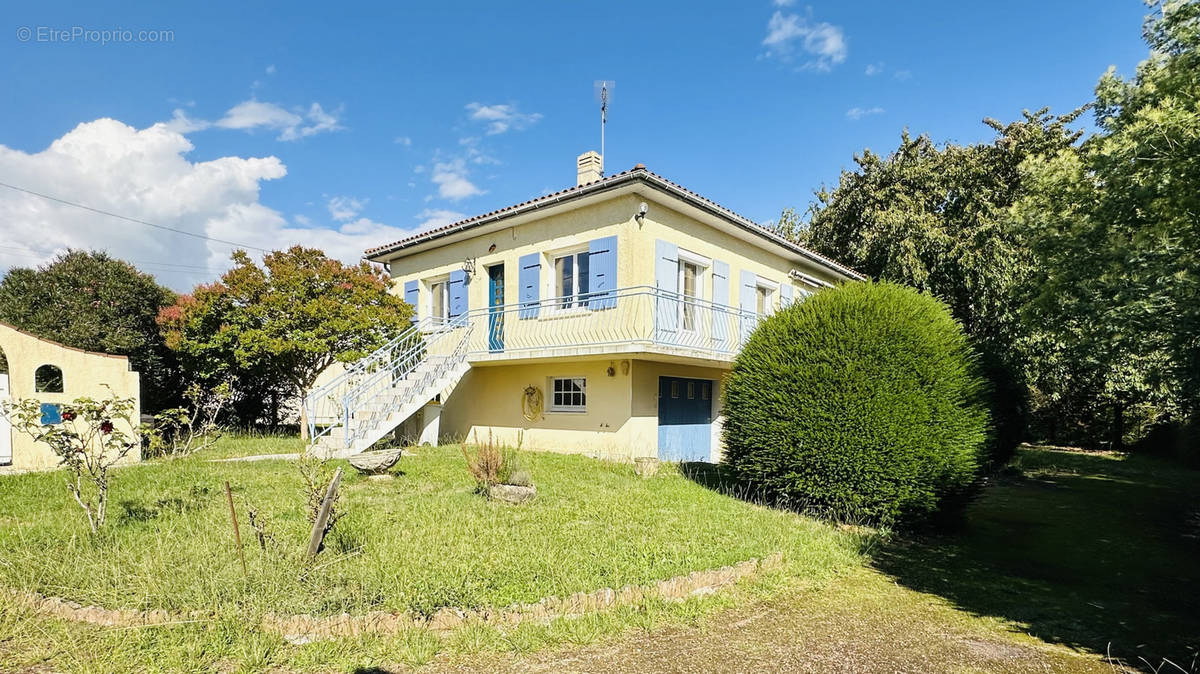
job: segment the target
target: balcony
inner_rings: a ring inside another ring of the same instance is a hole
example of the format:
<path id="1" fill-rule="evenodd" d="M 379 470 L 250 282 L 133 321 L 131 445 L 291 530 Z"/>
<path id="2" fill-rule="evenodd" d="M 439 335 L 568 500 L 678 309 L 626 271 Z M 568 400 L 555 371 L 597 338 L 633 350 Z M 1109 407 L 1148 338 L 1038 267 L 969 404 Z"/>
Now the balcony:
<path id="1" fill-rule="evenodd" d="M 730 363 L 759 320 L 758 314 L 649 287 L 632 287 L 537 302 L 481 307 L 447 319 L 424 318 L 374 352 L 348 367 L 330 381 L 306 395 L 303 410 L 312 441 L 330 455 L 360 451 L 376 442 L 428 401 L 455 384 L 471 366 L 508 361 L 587 356 L 640 355 L 722 367 Z"/>
<path id="2" fill-rule="evenodd" d="M 756 313 L 646 286 L 639 286 L 564 298 L 477 308 L 455 317 L 445 327 L 465 333 L 467 360 L 474 365 L 500 361 L 615 354 L 649 354 L 730 363 L 760 318 Z M 458 340 L 443 340 L 448 346 Z"/>

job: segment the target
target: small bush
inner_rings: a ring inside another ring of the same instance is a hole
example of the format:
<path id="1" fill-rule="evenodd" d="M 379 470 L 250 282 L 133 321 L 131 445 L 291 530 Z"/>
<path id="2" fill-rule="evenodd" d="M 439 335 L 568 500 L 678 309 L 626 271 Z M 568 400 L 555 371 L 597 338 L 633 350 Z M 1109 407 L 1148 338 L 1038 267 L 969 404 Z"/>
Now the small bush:
<path id="1" fill-rule="evenodd" d="M 231 384 L 225 381 L 210 390 L 194 384 L 185 389 L 184 396 L 190 406 L 164 410 L 154 416 L 154 422 L 143 427 L 143 437 L 147 440 L 144 458 L 187 456 L 212 446 L 221 436 L 221 431 L 216 422 L 222 411 L 233 395 Z"/>
<path id="2" fill-rule="evenodd" d="M 518 447 L 514 449 L 500 444 L 494 439 L 493 434 L 489 431 L 486 443 L 479 443 L 477 436 L 473 453 L 465 442 L 459 446 L 466 461 L 468 470 L 475 480 L 480 491 L 485 491 L 492 486 L 500 484 L 522 486 L 532 486 L 532 479 L 528 472 L 522 469 L 518 457 L 519 449 L 523 440 L 522 434 L 518 433 Z"/>
<path id="3" fill-rule="evenodd" d="M 881 522 L 906 521 L 927 517 L 950 497 L 961 497 L 974 481 L 988 437 L 987 391 L 975 356 L 961 328 L 940 301 L 895 284 L 861 282 L 825 290 L 762 321 L 737 358 L 725 386 L 725 460 L 741 479 L 752 482 L 776 499 L 854 519 L 865 518 Z"/>
<path id="4" fill-rule="evenodd" d="M 1200 419 L 1194 418 L 1185 421 L 1164 421 L 1152 427 L 1145 436 L 1131 447 L 1131 452 L 1169 459 L 1193 468 L 1200 468 Z"/>

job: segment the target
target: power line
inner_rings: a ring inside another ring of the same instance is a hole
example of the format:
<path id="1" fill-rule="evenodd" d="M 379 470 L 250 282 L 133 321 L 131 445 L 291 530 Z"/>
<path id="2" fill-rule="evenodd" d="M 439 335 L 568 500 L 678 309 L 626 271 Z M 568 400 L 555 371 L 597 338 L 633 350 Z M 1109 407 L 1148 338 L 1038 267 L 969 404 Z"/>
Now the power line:
<path id="1" fill-rule="evenodd" d="M 205 266 L 180 264 L 168 262 L 129 259 L 119 256 L 110 256 L 115 259 L 137 265 L 145 265 L 163 267 L 175 270 L 194 270 L 200 272 L 211 272 L 212 268 Z M 45 259 L 53 254 L 52 252 L 34 249 L 29 247 L 20 247 L 0 245 L 0 249 L 15 251 L 19 253 L 24 253 L 26 257 L 33 259 Z"/>
<path id="2" fill-rule="evenodd" d="M 178 268 L 176 269 L 152 269 L 144 270 L 153 274 L 168 273 L 182 274 L 194 277 L 201 274 L 201 272 L 187 269 Z M 25 259 L 36 260 L 44 260 L 44 257 L 1 251 L 0 256 L 6 256 Z"/>
<path id="3" fill-rule="evenodd" d="M 250 249 L 266 253 L 271 252 L 266 249 L 245 244 L 215 238 L 179 229 L 161 225 L 91 207 L 2 182 L 0 182 L 0 186 L 66 205 L 146 226 L 187 236 L 241 248 Z"/>

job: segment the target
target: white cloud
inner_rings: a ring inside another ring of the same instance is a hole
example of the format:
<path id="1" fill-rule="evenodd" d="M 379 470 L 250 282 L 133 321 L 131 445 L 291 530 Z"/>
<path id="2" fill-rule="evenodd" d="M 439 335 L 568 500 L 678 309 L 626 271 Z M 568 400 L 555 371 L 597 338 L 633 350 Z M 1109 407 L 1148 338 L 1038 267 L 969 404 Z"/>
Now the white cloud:
<path id="1" fill-rule="evenodd" d="M 538 122 L 543 116 L 539 113 L 521 113 L 515 105 L 503 104 L 487 105 L 476 102 L 472 102 L 465 106 L 470 113 L 470 119 L 486 123 L 487 127 L 486 134 L 493 135 L 504 133 L 510 130 L 521 130 Z"/>
<path id="2" fill-rule="evenodd" d="M 410 137 L 406 136 L 399 136 L 394 139 L 394 143 L 401 145 L 405 147 L 411 147 L 412 141 Z"/>
<path id="3" fill-rule="evenodd" d="M 795 0 L 773 0 L 773 4 L 777 7 L 785 7 L 793 5 Z"/>
<path id="4" fill-rule="evenodd" d="M 271 75 L 275 74 L 277 71 L 276 66 L 273 64 L 267 66 L 265 70 L 266 74 Z"/>
<path id="5" fill-rule="evenodd" d="M 458 144 L 463 147 L 466 153 L 465 157 L 470 163 L 478 165 L 500 165 L 502 162 L 480 147 L 480 138 L 476 137 L 463 137 L 458 140 Z"/>
<path id="6" fill-rule="evenodd" d="M 363 209 L 368 201 L 367 199 L 361 199 L 345 196 L 335 196 L 330 199 L 327 206 L 331 216 L 334 220 L 341 221 L 346 221 L 355 218 Z"/>
<path id="7" fill-rule="evenodd" d="M 276 156 L 249 158 L 229 156 L 201 162 L 190 161 L 186 155 L 194 149 L 192 143 L 167 122 L 139 130 L 110 118 L 79 124 L 41 152 L 28 153 L 0 145 L 0 175 L 17 186 L 160 225 L 269 250 L 297 244 L 320 248 L 332 256 L 350 263 L 359 259 L 364 249 L 408 236 L 414 229 L 395 227 L 362 218 L 330 228 L 313 227 L 299 215 L 290 222 L 279 212 L 258 201 L 262 181 L 283 179 L 288 170 Z M 36 265 L 69 248 L 97 249 L 133 261 L 176 290 L 189 290 L 197 282 L 210 282 L 229 265 L 231 246 L 176 234 L 49 201 L 40 197 L 0 188 L 0 216 L 6 240 L 20 241 L 30 255 L 0 256 L 0 267 Z"/>
<path id="8" fill-rule="evenodd" d="M 795 14 L 787 14 L 777 10 L 768 21 L 768 32 L 762 43 L 766 50 L 765 55 L 787 62 L 794 61 L 798 47 L 809 59 L 802 64 L 801 68 L 827 71 L 846 60 L 848 49 L 842 28 L 825 22 L 812 22 L 808 19 Z"/>
<path id="9" fill-rule="evenodd" d="M 239 103 L 227 111 L 223 117 L 213 122 L 189 117 L 182 109 L 176 109 L 171 120 L 165 123 L 169 130 L 184 134 L 213 127 L 236 130 L 252 131 L 262 128 L 279 131 L 278 140 L 291 141 L 325 132 L 342 130 L 338 117 L 341 113 L 341 108 L 329 114 L 315 101 L 304 114 L 288 110 L 277 104 L 253 99 Z"/>
<path id="10" fill-rule="evenodd" d="M 893 78 L 899 81 L 905 81 L 911 78 L 911 72 L 905 69 L 903 70 L 898 70 L 893 74 Z"/>
<path id="11" fill-rule="evenodd" d="M 296 127 L 303 123 L 303 118 L 296 114 L 287 110 L 276 104 L 254 100 L 248 100 L 236 105 L 225 113 L 224 117 L 213 124 L 218 127 L 227 129 L 252 130 L 260 127 L 283 130 Z"/>
<path id="12" fill-rule="evenodd" d="M 455 201 L 485 193 L 469 180 L 465 159 L 457 158 L 446 161 L 435 161 L 430 179 L 438 186 L 438 195 L 443 198 Z"/>
<path id="13" fill-rule="evenodd" d="M 181 134 L 185 134 L 204 129 L 210 126 L 209 122 L 192 118 L 188 116 L 184 110 L 178 108 L 174 110 L 172 119 L 162 124 L 168 129 Z"/>
<path id="14" fill-rule="evenodd" d="M 854 107 L 846 111 L 845 115 L 848 119 L 857 120 L 867 116 L 875 115 L 884 113 L 886 111 L 881 107 L 876 106 L 868 108 Z"/>
<path id="15" fill-rule="evenodd" d="M 876 64 L 867 64 L 865 71 L 865 75 L 869 76 L 873 76 L 879 74 L 883 72 L 883 63 L 878 63 Z"/>
<path id="16" fill-rule="evenodd" d="M 338 117 L 341 113 L 341 108 L 331 113 L 325 112 L 320 104 L 313 102 L 310 107 L 306 117 L 310 124 L 290 126 L 284 129 L 280 136 L 279 140 L 293 140 L 314 135 L 319 133 L 340 130 L 344 128 L 339 123 Z"/>
<path id="17" fill-rule="evenodd" d="M 431 229 L 453 223 L 461 220 L 467 217 L 464 213 L 446 209 L 426 209 L 417 215 L 417 218 L 423 220 L 418 227 L 420 231 Z"/>

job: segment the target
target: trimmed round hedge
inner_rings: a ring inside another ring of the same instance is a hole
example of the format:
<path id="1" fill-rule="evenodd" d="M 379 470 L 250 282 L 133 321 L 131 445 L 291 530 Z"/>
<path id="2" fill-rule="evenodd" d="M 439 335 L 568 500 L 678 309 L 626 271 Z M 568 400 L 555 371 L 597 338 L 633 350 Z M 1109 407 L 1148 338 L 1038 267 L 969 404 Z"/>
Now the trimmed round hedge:
<path id="1" fill-rule="evenodd" d="M 964 493 L 974 481 L 988 437 L 989 419 L 985 386 L 975 355 L 963 331 L 942 302 L 911 289 L 890 283 L 855 282 L 824 290 L 763 320 L 738 356 L 725 385 L 724 460 L 743 479 L 764 488 L 770 496 L 804 507 L 815 507 L 840 517 L 886 522 L 911 521 L 934 513 L 945 498 Z"/>

